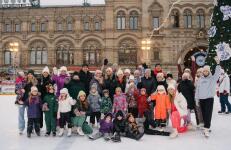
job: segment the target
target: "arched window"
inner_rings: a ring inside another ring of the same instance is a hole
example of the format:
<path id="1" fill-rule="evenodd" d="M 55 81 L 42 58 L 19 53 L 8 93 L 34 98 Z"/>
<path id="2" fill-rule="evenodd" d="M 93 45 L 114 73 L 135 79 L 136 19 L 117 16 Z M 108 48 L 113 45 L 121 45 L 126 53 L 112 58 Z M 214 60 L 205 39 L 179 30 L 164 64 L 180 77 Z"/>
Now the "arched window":
<path id="1" fill-rule="evenodd" d="M 138 28 L 138 15 L 137 11 L 132 11 L 130 14 L 129 25 L 131 30 L 137 30 Z"/>
<path id="2" fill-rule="evenodd" d="M 20 63 L 19 52 L 20 54 L 19 50 L 20 52 L 19 44 L 18 46 L 14 45 L 15 46 L 10 45 L 13 43 L 6 43 L 5 45 L 4 43 L 3 49 L 3 53 L 4 65 L 13 65 L 18 66 Z M 18 43 L 17 41 L 16 43 Z"/>
<path id="3" fill-rule="evenodd" d="M 98 41 L 94 40 L 92 40 L 85 42 L 83 45 L 83 51 L 84 63 L 91 65 L 99 65 L 101 61 L 100 57 L 101 55 L 101 45 Z"/>
<path id="4" fill-rule="evenodd" d="M 37 29 L 37 23 L 36 19 L 32 18 L 31 20 L 30 29 L 31 32 L 36 32 L 37 31 L 36 27 Z"/>
<path id="5" fill-rule="evenodd" d="M 94 20 L 94 27 L 95 31 L 100 31 L 101 29 L 101 18 L 97 17 L 95 17 Z"/>
<path id="6" fill-rule="evenodd" d="M 12 32 L 12 23 L 10 19 L 6 19 L 8 20 L 5 20 L 5 32 Z"/>
<path id="7" fill-rule="evenodd" d="M 126 21 L 125 16 L 126 16 L 124 11 L 119 11 L 117 14 L 117 29 L 120 30 L 124 30 L 126 27 Z"/>
<path id="8" fill-rule="evenodd" d="M 56 31 L 61 32 L 59 31 L 63 31 L 63 18 L 59 17 L 58 19 L 57 17 L 56 24 Z"/>
<path id="9" fill-rule="evenodd" d="M 74 48 L 73 44 L 70 43 L 72 42 L 66 41 L 63 41 L 59 42 L 56 48 L 56 61 L 57 65 L 73 65 L 74 63 L 74 54 L 73 50 Z"/>
<path id="10" fill-rule="evenodd" d="M 205 26 L 205 14 L 203 10 L 201 9 L 200 8 L 197 12 L 196 21 L 197 19 L 197 27 L 200 28 L 204 28 Z"/>
<path id="11" fill-rule="evenodd" d="M 179 28 L 180 24 L 180 20 L 179 11 L 177 10 L 173 10 L 171 16 L 171 23 L 173 28 Z"/>
<path id="12" fill-rule="evenodd" d="M 137 45 L 135 41 L 128 39 L 127 39 L 120 42 L 119 47 L 118 56 L 119 54 L 119 64 L 125 65 L 129 65 L 133 64 L 133 65 L 137 64 Z"/>
<path id="13" fill-rule="evenodd" d="M 187 28 L 192 28 L 192 12 L 189 10 L 185 10 L 184 13 L 184 27 Z"/>
<path id="14" fill-rule="evenodd" d="M 47 47 L 45 43 L 41 41 L 36 41 L 31 44 L 30 45 L 30 64 L 33 65 L 46 65 L 47 63 Z"/>
<path id="15" fill-rule="evenodd" d="M 67 31 L 72 31 L 73 29 L 73 18 L 71 17 L 67 17 L 66 22 L 67 20 L 67 25 L 66 28 L 67 26 Z"/>
<path id="16" fill-rule="evenodd" d="M 47 19 L 43 18 L 42 20 L 41 18 L 40 27 L 40 31 L 42 32 L 46 32 L 47 31 L 48 21 Z"/>

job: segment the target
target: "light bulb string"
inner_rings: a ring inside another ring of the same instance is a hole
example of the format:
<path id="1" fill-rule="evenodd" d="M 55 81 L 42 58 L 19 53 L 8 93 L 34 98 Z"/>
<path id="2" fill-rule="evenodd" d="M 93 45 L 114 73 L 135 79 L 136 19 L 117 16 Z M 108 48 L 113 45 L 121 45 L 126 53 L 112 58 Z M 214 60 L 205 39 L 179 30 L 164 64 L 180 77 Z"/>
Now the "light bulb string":
<path id="1" fill-rule="evenodd" d="M 162 24 L 157 28 L 155 28 L 153 29 L 149 38 L 150 41 L 152 37 L 154 33 L 154 32 L 160 30 L 165 24 L 170 16 L 172 9 L 173 11 L 174 5 L 175 5 L 182 1 L 183 0 L 178 0 L 174 2 L 173 3 L 170 9 L 169 10 L 169 11 L 166 18 L 164 20 Z"/>

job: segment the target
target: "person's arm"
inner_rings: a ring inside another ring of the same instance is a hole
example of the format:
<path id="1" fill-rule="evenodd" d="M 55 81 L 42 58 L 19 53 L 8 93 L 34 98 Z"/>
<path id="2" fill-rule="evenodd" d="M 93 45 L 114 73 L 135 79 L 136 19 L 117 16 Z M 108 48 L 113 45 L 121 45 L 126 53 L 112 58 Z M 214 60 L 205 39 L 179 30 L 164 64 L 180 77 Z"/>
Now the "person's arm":
<path id="1" fill-rule="evenodd" d="M 195 82 L 196 72 L 196 66 L 195 57 L 193 56 L 191 57 L 192 61 L 192 63 L 191 70 L 192 72 L 191 75 L 192 73 L 193 83 Z"/>
<path id="2" fill-rule="evenodd" d="M 216 57 L 214 58 L 217 64 L 214 75 L 213 76 L 213 81 L 216 82 L 217 82 L 220 76 L 221 72 L 220 60 Z"/>

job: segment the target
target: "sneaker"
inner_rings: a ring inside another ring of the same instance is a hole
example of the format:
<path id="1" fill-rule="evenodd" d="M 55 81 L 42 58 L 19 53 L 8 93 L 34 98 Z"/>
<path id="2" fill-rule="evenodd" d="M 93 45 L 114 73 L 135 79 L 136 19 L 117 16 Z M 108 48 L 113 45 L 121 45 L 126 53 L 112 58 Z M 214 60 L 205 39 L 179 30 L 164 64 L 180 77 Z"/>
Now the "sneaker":
<path id="1" fill-rule="evenodd" d="M 115 133 L 112 137 L 111 140 L 114 142 L 121 142 L 121 140 L 120 135 Z"/>
<path id="2" fill-rule="evenodd" d="M 79 127 L 77 128 L 77 132 L 80 136 L 84 136 L 84 134 L 81 127 Z"/>
<path id="3" fill-rule="evenodd" d="M 67 136 L 70 137 L 71 137 L 72 131 L 71 133 L 71 128 L 68 128 L 68 131 Z"/>
<path id="4" fill-rule="evenodd" d="M 60 137 L 62 137 L 64 132 L 64 129 L 62 128 L 60 128 L 58 135 Z"/>
<path id="5" fill-rule="evenodd" d="M 19 135 L 23 135 L 23 131 L 20 130 L 19 133 Z"/>
<path id="6" fill-rule="evenodd" d="M 208 138 L 210 135 L 209 129 L 207 128 L 205 128 L 203 132 L 205 137 Z"/>
<path id="7" fill-rule="evenodd" d="M 225 114 L 226 113 L 222 111 L 218 111 L 218 114 L 221 115 Z"/>
<path id="8" fill-rule="evenodd" d="M 175 130 L 170 134 L 170 138 L 176 138 L 178 136 L 178 132 L 177 129 L 173 129 Z"/>
<path id="9" fill-rule="evenodd" d="M 46 132 L 45 136 L 47 137 L 50 136 L 50 132 Z"/>
<path id="10" fill-rule="evenodd" d="M 227 115 L 231 114 L 230 113 L 229 111 L 224 113 Z"/>
<path id="11" fill-rule="evenodd" d="M 40 136 L 40 132 L 36 132 L 36 135 L 39 136 Z"/>
<path id="12" fill-rule="evenodd" d="M 27 137 L 30 138 L 31 138 L 31 133 L 27 133 Z"/>
<path id="13" fill-rule="evenodd" d="M 94 140 L 94 136 L 91 134 L 92 135 L 88 135 L 88 138 L 92 140 Z"/>
<path id="14" fill-rule="evenodd" d="M 53 137 L 55 137 L 56 136 L 56 132 L 52 132 Z"/>

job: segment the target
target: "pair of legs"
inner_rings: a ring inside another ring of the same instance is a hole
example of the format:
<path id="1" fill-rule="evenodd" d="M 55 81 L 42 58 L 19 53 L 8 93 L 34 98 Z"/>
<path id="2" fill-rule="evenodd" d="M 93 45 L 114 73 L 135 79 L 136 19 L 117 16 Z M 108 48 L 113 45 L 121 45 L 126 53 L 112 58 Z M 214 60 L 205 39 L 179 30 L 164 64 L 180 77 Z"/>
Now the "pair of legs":
<path id="1" fill-rule="evenodd" d="M 221 108 L 221 112 L 226 112 L 226 106 L 227 108 L 227 112 L 231 113 L 231 105 L 228 99 L 228 93 L 227 95 L 221 94 L 220 95 L 220 100 Z"/>
<path id="2" fill-rule="evenodd" d="M 170 119 L 171 117 L 172 127 L 175 129 L 177 129 L 177 132 L 182 133 L 187 131 L 187 123 L 186 124 L 185 122 L 188 122 L 185 120 L 187 120 L 187 116 L 181 117 L 178 111 L 173 111 L 171 114 L 171 115 Z M 184 120 L 184 125 L 182 127 L 181 124 L 181 120 L 184 119 Z"/>
<path id="3" fill-rule="evenodd" d="M 200 99 L 200 103 L 202 115 L 204 122 L 204 128 L 209 129 L 211 125 L 212 114 L 214 101 L 214 98 L 209 98 L 207 99 Z"/>
<path id="4" fill-rule="evenodd" d="M 60 113 L 60 128 L 62 128 L 62 130 L 67 123 L 69 129 L 70 128 L 72 127 L 71 122 L 71 117 L 70 112 L 65 112 L 67 113 Z"/>
<path id="5" fill-rule="evenodd" d="M 95 117 L 98 123 L 101 117 L 101 112 L 92 112 L 90 115 L 90 122 L 93 126 L 95 123 Z"/>
<path id="6" fill-rule="evenodd" d="M 48 134 L 51 132 L 56 132 L 56 118 L 54 114 L 50 112 L 45 112 L 45 117 L 46 129 Z"/>
<path id="7" fill-rule="evenodd" d="M 40 118 L 28 118 L 28 120 L 27 131 L 29 138 L 32 132 L 34 126 L 35 130 L 35 131 L 38 136 L 40 136 Z"/>
<path id="8" fill-rule="evenodd" d="M 18 108 L 18 128 L 20 133 L 22 133 L 24 131 L 25 127 L 25 119 L 24 115 L 25 115 L 26 106 L 24 105 L 19 105 Z"/>

